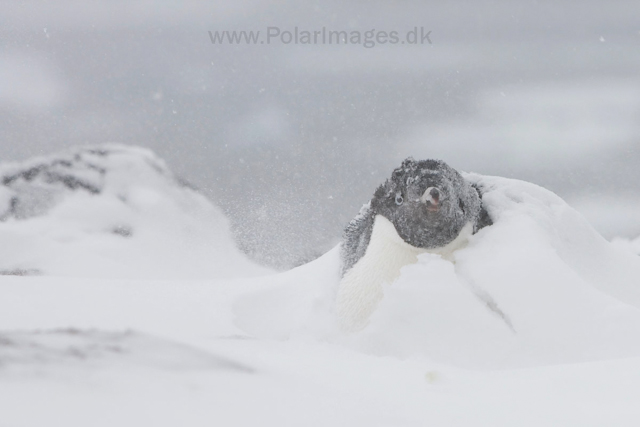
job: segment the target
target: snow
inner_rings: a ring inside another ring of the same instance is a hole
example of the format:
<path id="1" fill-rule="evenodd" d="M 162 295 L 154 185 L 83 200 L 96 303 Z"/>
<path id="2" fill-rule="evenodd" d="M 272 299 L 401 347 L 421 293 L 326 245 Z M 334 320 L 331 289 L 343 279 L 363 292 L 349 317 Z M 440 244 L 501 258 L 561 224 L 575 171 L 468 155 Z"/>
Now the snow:
<path id="1" fill-rule="evenodd" d="M 69 152 L 0 167 L 0 175 L 6 183 L 0 187 L 0 213 L 8 219 L 0 224 L 0 238 L 4 243 L 0 251 L 0 271 L 32 271 L 50 275 L 110 278 L 203 278 L 235 276 L 239 270 L 245 275 L 264 274 L 267 270 L 252 263 L 237 249 L 230 232 L 228 221 L 217 207 L 173 176 L 162 160 L 148 150 L 120 145 L 105 145 L 97 147 L 76 149 Z"/>
<path id="2" fill-rule="evenodd" d="M 640 256 L 640 236 L 634 239 L 630 239 L 619 237 L 614 238 L 611 243 L 615 246 L 624 250 L 627 250 Z"/>
<path id="3" fill-rule="evenodd" d="M 397 281 L 384 287 L 384 295 L 364 330 L 345 334 L 338 329 L 334 309 L 339 276 L 338 247 L 312 262 L 284 273 L 250 277 L 244 267 L 229 271 L 229 264 L 243 258 L 233 250 L 224 218 L 216 208 L 193 192 L 147 171 L 134 180 L 128 174 L 139 169 L 137 164 L 95 195 L 73 191 L 39 216 L 0 222 L 3 268 L 34 268 L 42 272 L 39 276 L 1 276 L 0 284 L 0 425 L 136 425 L 421 426 L 539 426 L 543 425 L 636 426 L 640 420 L 640 285 L 640 257 L 603 239 L 580 214 L 553 193 L 526 182 L 469 174 L 465 177 L 483 187 L 485 206 L 495 222 L 471 237 L 467 246 L 453 253 L 453 262 L 431 253 L 419 254 L 417 263 L 404 267 Z M 166 242 L 190 242 L 195 236 L 207 240 L 216 235 L 226 246 L 217 253 L 198 245 L 171 253 L 175 262 L 199 267 L 197 276 L 168 263 Z M 134 230 L 129 238 L 103 232 L 114 217 Z M 209 271 L 191 257 L 213 254 Z M 120 191 L 126 191 L 131 205 L 116 201 Z M 194 206 L 210 213 L 207 220 L 197 216 Z M 181 233 L 180 224 L 195 231 Z"/>

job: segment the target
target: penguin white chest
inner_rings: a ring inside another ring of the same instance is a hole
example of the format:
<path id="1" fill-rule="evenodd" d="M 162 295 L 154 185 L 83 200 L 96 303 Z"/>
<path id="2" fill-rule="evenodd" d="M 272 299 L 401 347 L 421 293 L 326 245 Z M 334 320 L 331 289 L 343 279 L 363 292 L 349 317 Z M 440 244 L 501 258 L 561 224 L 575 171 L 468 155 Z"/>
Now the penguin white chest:
<path id="1" fill-rule="evenodd" d="M 339 324 L 342 329 L 348 331 L 356 331 L 366 326 L 368 319 L 383 296 L 383 285 L 391 283 L 397 279 L 403 266 L 417 262 L 417 255 L 428 252 L 440 254 L 446 259 L 451 259 L 452 252 L 465 245 L 472 232 L 473 228 L 471 223 L 466 224 L 455 240 L 442 248 L 430 249 L 417 248 L 405 242 L 398 234 L 393 224 L 385 216 L 377 215 L 375 218 L 372 233 L 364 255 L 351 269 L 346 272 L 340 283 L 336 303 L 336 308 Z"/>

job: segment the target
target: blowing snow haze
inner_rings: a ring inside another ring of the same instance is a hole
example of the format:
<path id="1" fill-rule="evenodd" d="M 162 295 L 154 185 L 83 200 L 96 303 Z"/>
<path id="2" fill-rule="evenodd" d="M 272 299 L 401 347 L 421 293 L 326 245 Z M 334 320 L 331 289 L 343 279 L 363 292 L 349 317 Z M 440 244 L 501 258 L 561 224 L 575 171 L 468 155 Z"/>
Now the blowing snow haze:
<path id="1" fill-rule="evenodd" d="M 577 208 L 606 238 L 640 235 L 640 25 L 640 9 L 635 1 L 581 2 L 480 1 L 474 2 L 299 2 L 231 1 L 208 4 L 192 1 L 33 2 L 0 1 L 0 158 L 4 161 L 19 161 L 77 146 L 112 142 L 149 148 L 166 161 L 168 168 L 197 187 L 226 213 L 241 248 L 257 261 L 281 269 L 313 259 L 337 243 L 343 228 L 395 166 L 406 157 L 443 159 L 454 168 L 527 180 L 551 189 Z M 290 43 L 212 44 L 209 31 L 265 31 L 269 28 L 357 32 L 396 31 L 401 35 L 417 27 L 430 31 L 430 44 L 378 43 L 369 49 L 357 44 Z"/>

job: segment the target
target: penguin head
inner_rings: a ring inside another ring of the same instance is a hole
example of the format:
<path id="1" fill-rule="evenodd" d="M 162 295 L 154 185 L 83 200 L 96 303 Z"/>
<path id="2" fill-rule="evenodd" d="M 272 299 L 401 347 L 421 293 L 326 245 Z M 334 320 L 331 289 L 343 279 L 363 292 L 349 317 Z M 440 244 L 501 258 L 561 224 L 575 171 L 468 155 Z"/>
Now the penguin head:
<path id="1" fill-rule="evenodd" d="M 393 224 L 399 236 L 406 242 L 415 247 L 432 249 L 444 246 L 453 241 L 468 222 L 474 220 L 480 211 L 480 199 L 476 191 L 456 170 L 439 160 L 429 160 L 417 161 L 412 158 L 405 159 L 401 166 L 393 171 L 392 176 L 377 189 L 371 202 L 371 207 L 376 214 L 384 216 Z"/>

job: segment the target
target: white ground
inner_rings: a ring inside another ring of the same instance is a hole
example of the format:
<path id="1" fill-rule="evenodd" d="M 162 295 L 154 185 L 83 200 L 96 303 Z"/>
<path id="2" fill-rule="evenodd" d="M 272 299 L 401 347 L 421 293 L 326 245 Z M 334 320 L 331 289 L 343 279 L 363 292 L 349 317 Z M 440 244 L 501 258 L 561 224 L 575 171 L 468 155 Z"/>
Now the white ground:
<path id="1" fill-rule="evenodd" d="M 336 249 L 314 262 L 285 273 L 256 276 L 261 271 L 240 256 L 235 247 L 219 245 L 208 274 L 202 261 L 212 249 L 206 245 L 185 245 L 183 250 L 172 250 L 171 240 L 154 240 L 167 227 L 172 238 L 189 243 L 190 235 L 174 227 L 182 214 L 171 200 L 183 197 L 154 187 L 157 197 L 134 198 L 139 208 L 121 211 L 134 233 L 128 238 L 103 232 L 117 202 L 104 203 L 100 216 L 86 208 L 103 196 L 70 196 L 43 216 L 0 223 L 3 257 L 13 256 L 12 263 L 0 267 L 40 270 L 41 276 L 0 276 L 0 426 L 256 426 L 638 426 L 640 414 L 640 257 L 599 237 L 585 219 L 549 191 L 518 181 L 469 175 L 486 189 L 485 203 L 496 224 L 474 235 L 467 247 L 456 252 L 455 264 L 430 254 L 421 255 L 417 264 L 405 267 L 398 281 L 385 287 L 385 295 L 364 331 L 345 335 L 336 328 L 332 304 L 339 280 Z M 215 223 L 226 233 L 225 221 L 213 215 L 207 220 L 189 222 L 215 234 Z M 106 279 L 96 253 L 118 268 Z M 63 264 L 50 261 L 57 250 L 43 249 L 43 242 L 57 245 Z M 71 212 L 86 212 L 91 221 L 66 221 Z M 145 211 L 143 204 L 161 199 L 166 209 Z M 151 212 L 171 212 L 166 218 L 150 219 Z M 64 240 L 51 235 L 55 231 L 75 238 Z M 245 262 L 244 267 L 229 268 L 229 264 Z M 198 269 L 196 279 L 186 264 Z M 20 247 L 21 259 L 10 249 Z M 73 224 L 86 224 L 85 232 Z M 225 273 L 216 276 L 214 266 Z"/>

